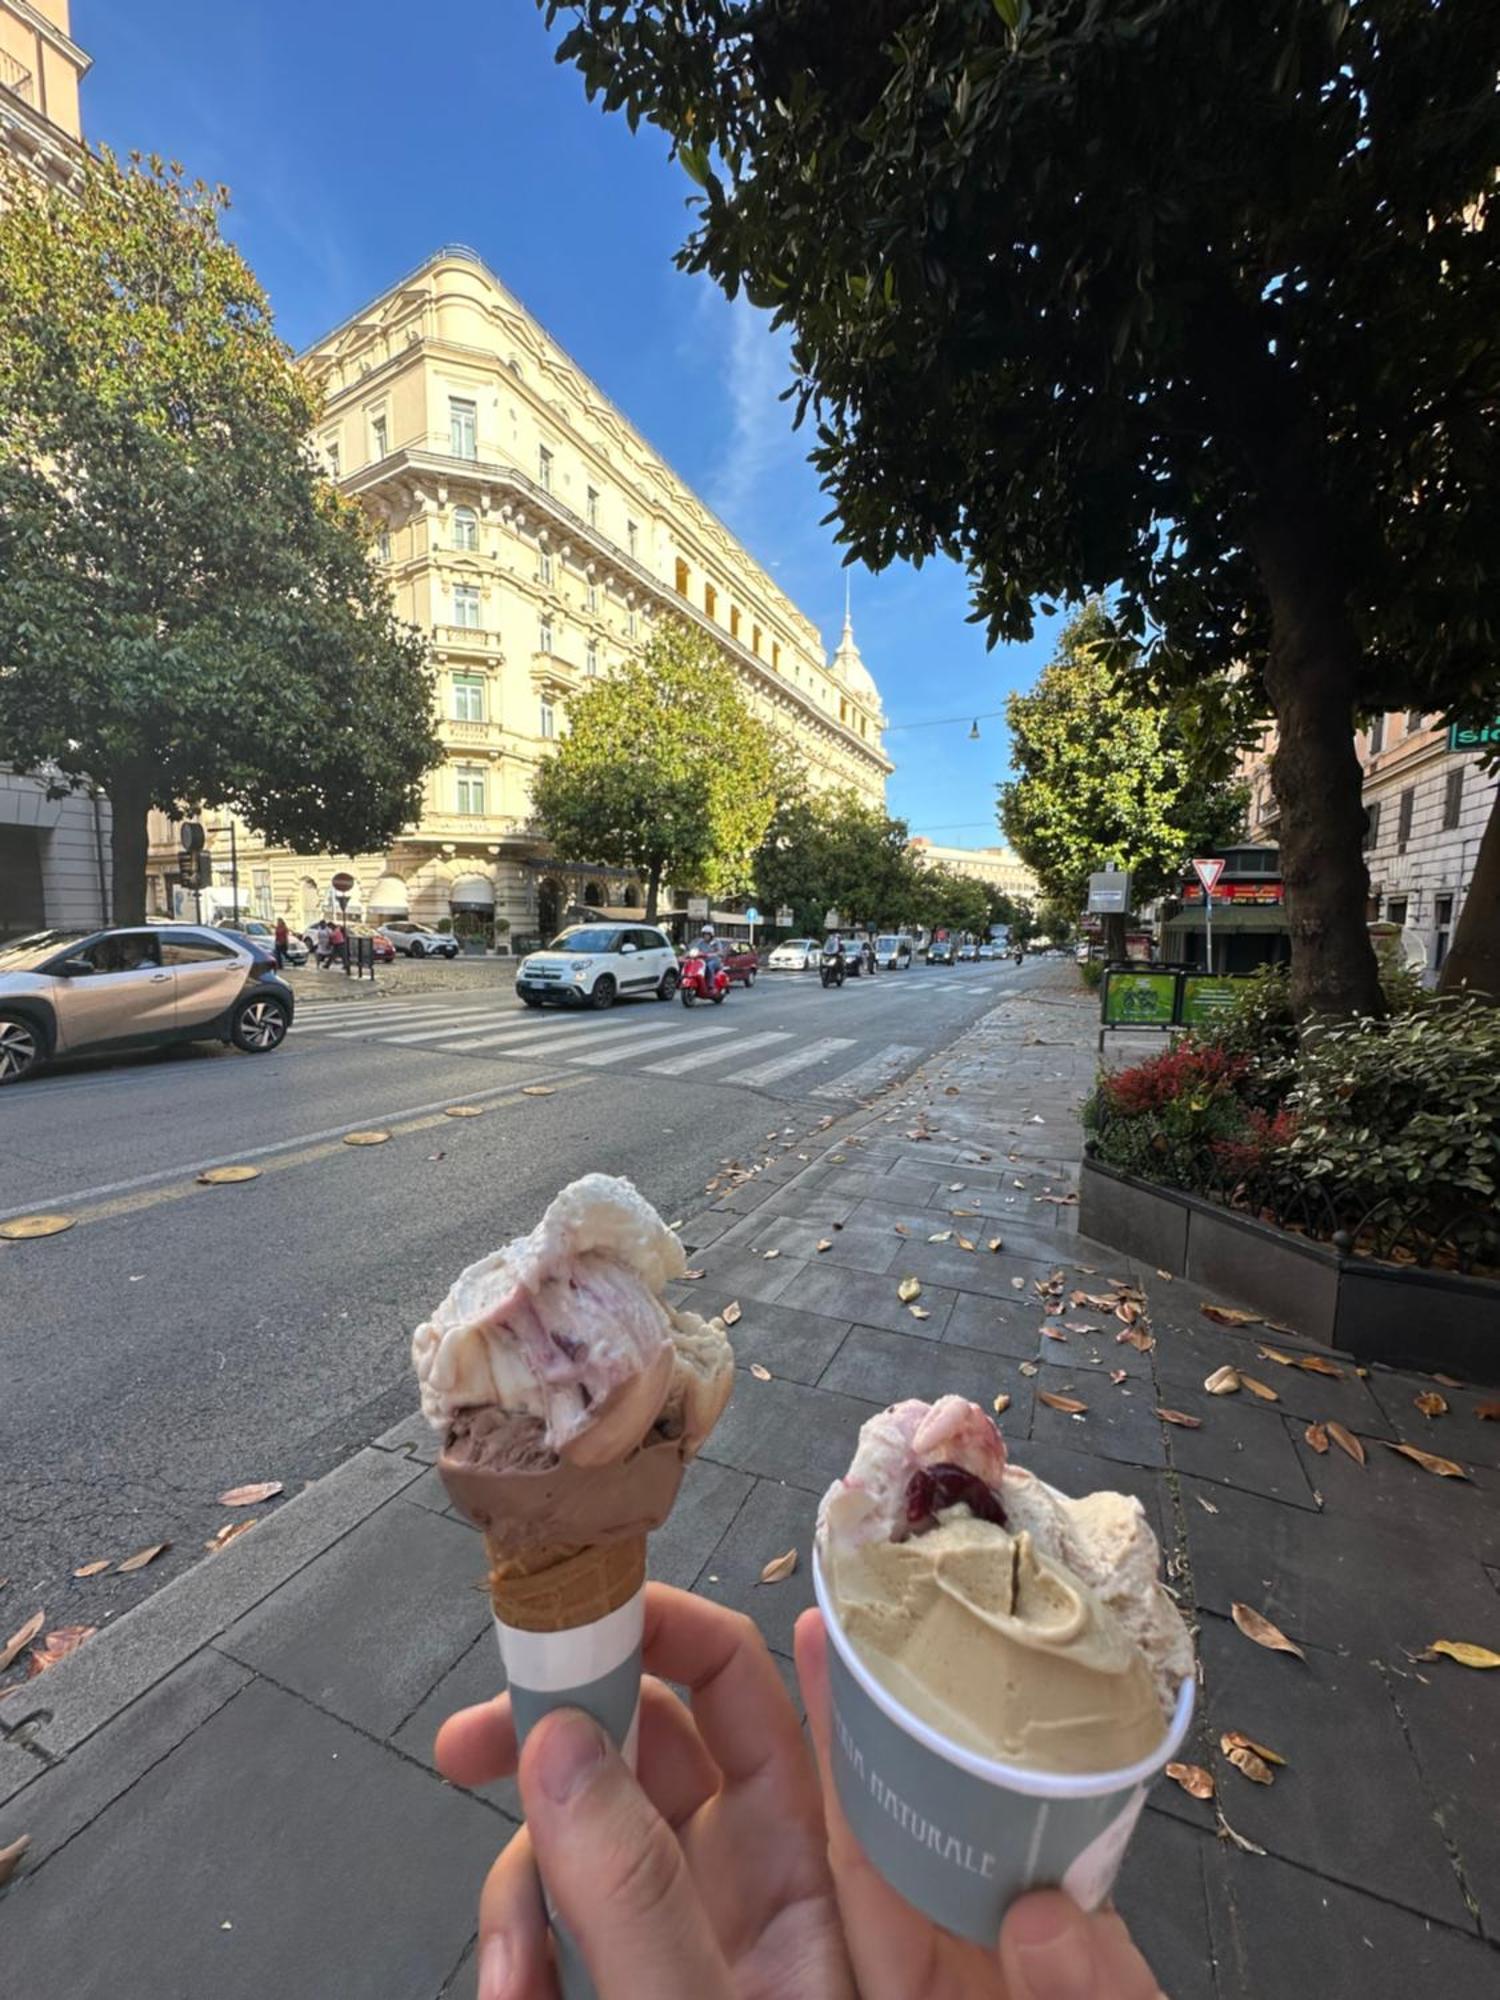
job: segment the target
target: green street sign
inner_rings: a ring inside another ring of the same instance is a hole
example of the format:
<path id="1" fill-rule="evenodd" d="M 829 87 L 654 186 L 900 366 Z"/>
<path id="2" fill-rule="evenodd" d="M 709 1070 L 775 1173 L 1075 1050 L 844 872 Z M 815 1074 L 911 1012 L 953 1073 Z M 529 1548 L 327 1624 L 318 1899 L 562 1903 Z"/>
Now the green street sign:
<path id="1" fill-rule="evenodd" d="M 1185 974 L 1182 979 L 1182 990 L 1179 1018 L 1181 1024 L 1191 1026 L 1214 1022 L 1229 1013 L 1233 1007 L 1241 981 L 1233 977 Z"/>
<path id="2" fill-rule="evenodd" d="M 1454 723 L 1449 726 L 1447 747 L 1450 752 L 1465 752 L 1494 751 L 1500 748 L 1500 717 L 1484 725 L 1468 726 Z"/>
<path id="3" fill-rule="evenodd" d="M 1108 972 L 1105 976 L 1101 1018 L 1107 1026 L 1164 1027 L 1173 1025 L 1178 974 L 1174 972 Z"/>

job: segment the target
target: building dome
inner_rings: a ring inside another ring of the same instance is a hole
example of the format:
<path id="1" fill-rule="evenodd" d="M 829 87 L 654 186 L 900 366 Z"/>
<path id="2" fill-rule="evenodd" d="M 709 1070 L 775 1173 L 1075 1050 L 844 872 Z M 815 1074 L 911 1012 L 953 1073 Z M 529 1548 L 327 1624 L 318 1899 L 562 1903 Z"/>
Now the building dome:
<path id="1" fill-rule="evenodd" d="M 853 634 L 851 617 L 847 607 L 840 642 L 831 664 L 831 671 L 843 687 L 877 717 L 881 714 L 881 702 L 878 688 L 863 660 Z"/>

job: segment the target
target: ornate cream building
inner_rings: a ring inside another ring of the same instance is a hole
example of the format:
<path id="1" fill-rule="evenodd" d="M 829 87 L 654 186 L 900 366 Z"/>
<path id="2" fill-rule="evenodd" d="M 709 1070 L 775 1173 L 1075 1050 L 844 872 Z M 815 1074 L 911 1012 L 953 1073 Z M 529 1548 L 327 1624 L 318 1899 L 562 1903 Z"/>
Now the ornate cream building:
<path id="1" fill-rule="evenodd" d="M 300 858 L 239 832 L 239 875 L 246 902 L 300 922 L 326 903 L 330 874 L 345 866 L 360 884 L 352 905 L 371 917 L 504 919 L 514 940 L 551 931 L 570 902 L 633 903 L 635 886 L 616 871 L 556 867 L 529 817 L 535 766 L 566 727 L 569 699 L 646 642 L 656 618 L 680 617 L 712 637 L 735 668 L 754 707 L 793 739 L 816 781 L 882 803 L 887 773 L 880 698 L 848 626 L 831 662 L 812 623 L 471 250 L 448 246 L 315 345 L 304 358 L 326 399 L 315 442 L 332 476 L 369 511 L 400 615 L 430 634 L 446 759 L 429 776 L 423 813 L 381 856 Z M 171 881 L 170 829 L 152 854 L 152 896 L 164 907 Z M 225 842 L 213 839 L 217 882 L 224 882 Z"/>
<path id="2" fill-rule="evenodd" d="M 1014 851 L 1004 847 L 969 849 L 939 845 L 918 835 L 910 844 L 920 864 L 950 868 L 954 873 L 977 880 L 996 892 L 1021 901 L 1035 903 L 1041 894 L 1036 876 Z"/>

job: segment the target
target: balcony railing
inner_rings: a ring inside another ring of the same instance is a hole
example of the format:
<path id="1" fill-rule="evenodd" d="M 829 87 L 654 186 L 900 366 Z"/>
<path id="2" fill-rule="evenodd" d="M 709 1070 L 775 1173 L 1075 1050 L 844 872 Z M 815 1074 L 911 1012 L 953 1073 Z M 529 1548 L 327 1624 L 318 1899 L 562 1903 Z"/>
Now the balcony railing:
<path id="1" fill-rule="evenodd" d="M 32 71 L 7 52 L 0 49 L 0 85 L 20 98 L 29 105 L 36 109 L 35 82 Z"/>
<path id="2" fill-rule="evenodd" d="M 501 649 L 500 635 L 494 631 L 481 628 L 439 623 L 433 625 L 433 644 L 438 649 L 446 651 L 462 651 L 490 656 L 500 655 Z"/>
<path id="3" fill-rule="evenodd" d="M 501 730 L 499 724 L 493 721 L 483 721 L 445 717 L 440 720 L 439 729 L 444 739 L 452 743 L 473 746 L 498 746 L 501 738 Z"/>

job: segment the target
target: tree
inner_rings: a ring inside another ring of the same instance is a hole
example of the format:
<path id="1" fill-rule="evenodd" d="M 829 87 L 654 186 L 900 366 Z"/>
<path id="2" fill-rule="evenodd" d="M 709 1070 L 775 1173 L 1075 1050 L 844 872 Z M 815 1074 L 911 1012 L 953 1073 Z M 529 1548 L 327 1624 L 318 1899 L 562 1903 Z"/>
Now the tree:
<path id="1" fill-rule="evenodd" d="M 803 781 L 781 799 L 756 856 L 754 879 L 763 904 L 772 909 L 785 905 L 791 907 L 797 927 L 811 934 L 822 930 L 827 910 L 836 908 L 849 926 L 876 926 L 907 921 L 915 910 L 918 876 L 910 859 L 908 827 L 849 790 L 814 794 Z"/>
<path id="2" fill-rule="evenodd" d="M 78 197 L 41 189 L 11 169 L 0 192 L 0 747 L 19 768 L 55 772 L 61 785 L 99 784 L 113 804 L 113 919 L 138 922 L 144 914 L 147 811 L 230 807 L 274 840 L 302 849 L 361 852 L 382 846 L 420 811 L 422 773 L 442 755 L 432 722 L 433 688 L 420 635 L 398 623 L 370 559 L 364 518 L 321 479 L 306 439 L 318 409 L 309 385 L 275 334 L 263 292 L 218 227 L 227 198 L 156 162 L 124 168 L 108 154 L 85 161 Z"/>
<path id="3" fill-rule="evenodd" d="M 751 712 L 739 691 L 734 673 L 708 638 L 674 621 L 660 625 L 640 654 L 592 685 L 570 703 L 568 732 L 538 769 L 532 793 L 535 813 L 562 858 L 636 869 L 647 879 L 646 918 L 654 920 L 663 881 L 718 894 L 741 888 L 774 808 L 782 757 L 775 734 Z"/>
<path id="4" fill-rule="evenodd" d="M 870 0 L 853 34 L 843 0 L 541 0 L 571 24 L 558 49 L 605 104 L 664 128 L 700 191 L 698 225 L 680 258 L 791 326 L 800 411 L 817 414 L 816 463 L 854 557 L 874 567 L 943 550 L 969 563 L 991 638 L 1028 639 L 1037 603 L 1113 589 L 1124 629 L 1185 680 L 1250 663 L 1280 724 L 1275 763 L 1297 1003 L 1306 1010 L 1380 1012 L 1377 969 L 1365 927 L 1361 784 L 1351 736 L 1357 711 L 1411 706 L 1483 722 L 1498 683 L 1491 608 L 1500 531 L 1500 262 L 1494 255 L 1494 164 L 1500 153 L 1500 8 L 1397 0 L 1199 0 L 1187 7 L 1146 0 Z"/>
<path id="5" fill-rule="evenodd" d="M 1234 721 L 1240 698 L 1227 684 L 1210 708 L 1208 728 L 1190 734 L 1182 702 L 1154 701 L 1140 669 L 1122 663 L 1105 607 L 1094 600 L 1064 626 L 1056 655 L 1030 694 L 1012 693 L 1007 706 L 1016 779 L 1000 787 L 1000 820 L 1009 841 L 1037 874 L 1047 899 L 1077 913 L 1085 904 L 1089 874 L 1116 859 L 1132 873 L 1134 898 L 1143 902 L 1174 887 L 1188 858 L 1234 840 L 1243 823 L 1247 794 L 1230 780 L 1237 737 Z M 1123 915 L 1109 940 L 1112 953 L 1124 956 Z"/>
<path id="6" fill-rule="evenodd" d="M 924 865 L 918 875 L 921 921 L 932 929 L 942 928 L 983 937 L 991 920 L 990 894 L 982 882 L 941 863 Z"/>

